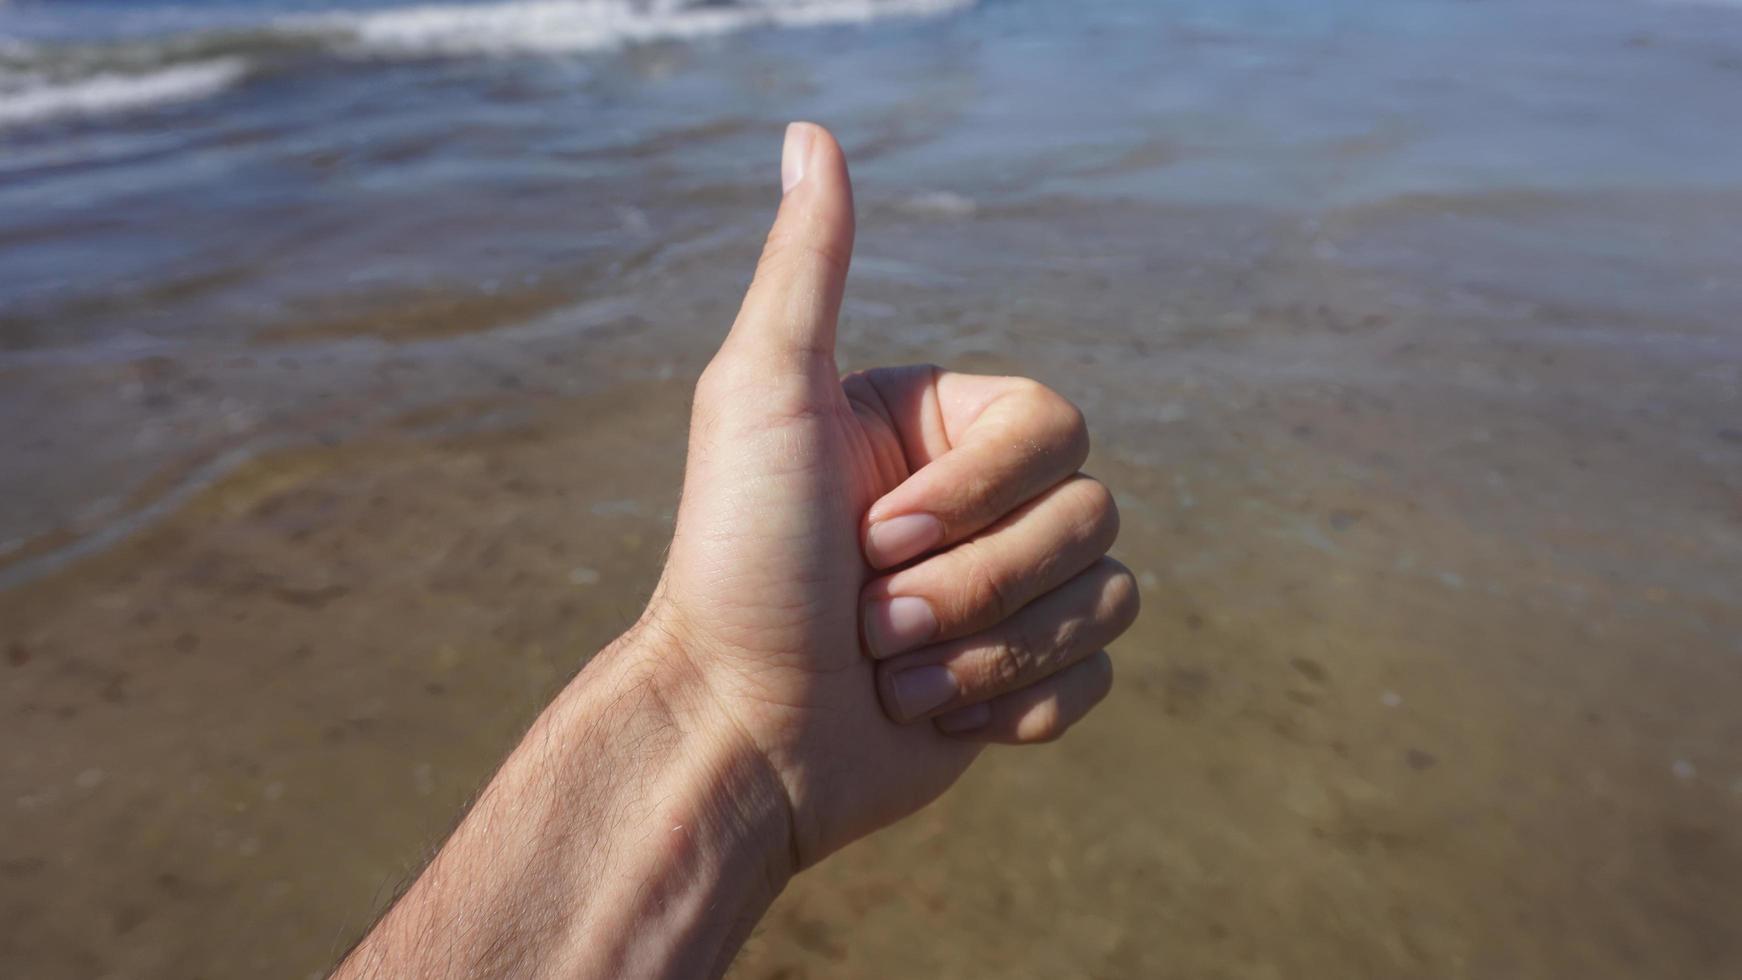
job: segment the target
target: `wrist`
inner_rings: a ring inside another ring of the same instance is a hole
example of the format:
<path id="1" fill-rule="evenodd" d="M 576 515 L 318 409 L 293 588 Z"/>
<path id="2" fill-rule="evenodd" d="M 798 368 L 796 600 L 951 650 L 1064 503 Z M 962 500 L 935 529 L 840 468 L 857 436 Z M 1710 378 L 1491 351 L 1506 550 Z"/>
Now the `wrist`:
<path id="1" fill-rule="evenodd" d="M 670 838 L 674 859 L 698 861 L 710 867 L 730 866 L 732 875 L 757 887 L 744 899 L 758 906 L 746 929 L 796 872 L 792 807 L 785 785 L 755 740 L 721 700 L 700 658 L 684 644 L 678 632 L 664 628 L 652 613 L 598 654 L 553 708 L 553 715 L 566 715 L 581 725 L 596 723 L 599 696 L 607 697 L 623 711 L 629 704 L 646 716 L 648 751 L 659 758 L 653 765 L 661 774 L 647 791 L 662 795 L 658 830 Z M 567 704 L 574 693 L 589 703 Z"/>
<path id="2" fill-rule="evenodd" d="M 600 653 L 542 714 L 415 885 L 343 964 L 339 976 L 418 975 L 718 976 L 792 874 L 790 807 L 771 768 L 717 709 L 679 655 L 651 639 L 658 633 L 636 629 Z M 432 934 L 457 937 L 448 943 L 429 944 Z"/>

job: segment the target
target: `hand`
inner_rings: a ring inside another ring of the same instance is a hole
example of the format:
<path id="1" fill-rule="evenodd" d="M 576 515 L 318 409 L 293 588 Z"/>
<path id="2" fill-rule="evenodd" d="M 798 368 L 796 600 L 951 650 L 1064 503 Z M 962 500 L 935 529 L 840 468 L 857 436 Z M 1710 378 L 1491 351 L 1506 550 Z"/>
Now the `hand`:
<path id="1" fill-rule="evenodd" d="M 791 807 L 793 855 L 799 868 L 925 805 L 958 778 L 986 742 L 1050 741 L 1095 705 L 1109 690 L 1112 667 L 1103 647 L 1132 624 L 1139 596 L 1130 572 L 1104 555 L 1118 530 L 1115 506 L 1103 485 L 1077 472 L 1089 448 L 1081 413 L 1043 385 L 1023 379 L 967 376 L 927 367 L 884 369 L 838 377 L 833 340 L 853 242 L 853 207 L 845 158 L 833 138 L 817 125 L 793 124 L 782 155 L 785 197 L 732 332 L 697 385 L 684 491 L 667 567 L 643 625 L 670 639 L 665 652 L 707 693 L 708 717 L 749 744 L 778 780 Z"/>
<path id="2" fill-rule="evenodd" d="M 802 123 L 787 131 L 783 204 L 737 323 L 697 386 L 685 487 L 666 570 L 641 622 L 591 662 L 538 719 L 418 880 L 339 967 L 337 976 L 717 976 L 791 873 L 934 799 L 962 773 L 986 741 L 1031 742 L 1054 738 L 1107 693 L 1112 669 L 1103 648 L 1136 616 L 1137 592 L 1129 572 L 1103 556 L 1117 529 L 1112 499 L 1101 485 L 1076 473 L 1088 450 L 1080 413 L 1034 381 L 962 376 L 927 367 L 878 370 L 838 379 L 832 343 L 852 242 L 853 213 L 845 163 L 832 137 Z"/>

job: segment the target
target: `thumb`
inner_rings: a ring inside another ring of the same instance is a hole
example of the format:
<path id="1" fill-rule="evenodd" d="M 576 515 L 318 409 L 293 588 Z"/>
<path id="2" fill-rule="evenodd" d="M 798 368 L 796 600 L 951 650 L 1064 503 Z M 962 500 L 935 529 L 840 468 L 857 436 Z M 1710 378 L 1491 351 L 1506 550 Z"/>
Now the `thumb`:
<path id="1" fill-rule="evenodd" d="M 787 127 L 782 156 L 783 199 L 739 314 L 722 350 L 722 355 L 751 358 L 759 370 L 792 372 L 825 369 L 833 379 L 835 334 L 854 238 L 854 214 L 850 180 L 843 151 L 830 133 L 817 124 L 796 121 Z"/>

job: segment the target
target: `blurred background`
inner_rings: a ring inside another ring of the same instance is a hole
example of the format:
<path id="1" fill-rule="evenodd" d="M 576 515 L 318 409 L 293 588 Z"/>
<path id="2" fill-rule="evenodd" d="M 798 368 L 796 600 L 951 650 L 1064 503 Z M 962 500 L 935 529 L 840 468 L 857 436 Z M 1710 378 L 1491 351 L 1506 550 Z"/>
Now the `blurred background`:
<path id="1" fill-rule="evenodd" d="M 1664 0 L 560 0 L 431 4 L 369 0 L 0 0 L 0 937 L 0 971 L 17 978 L 320 976 L 412 872 L 551 692 L 635 616 L 656 574 L 678 490 L 688 389 L 730 321 L 775 204 L 783 123 L 814 118 L 841 136 L 857 179 L 860 241 L 841 330 L 843 368 L 916 360 L 1041 377 L 1085 407 L 1098 442 L 1090 469 L 1117 490 L 1126 528 L 1115 553 L 1140 574 L 1147 612 L 1114 654 L 1121 681 L 1106 706 L 1057 747 L 991 754 L 952 796 L 797 880 L 738 959 L 740 977 L 1718 977 L 1742 975 L 1742 190 L 1742 4 Z"/>

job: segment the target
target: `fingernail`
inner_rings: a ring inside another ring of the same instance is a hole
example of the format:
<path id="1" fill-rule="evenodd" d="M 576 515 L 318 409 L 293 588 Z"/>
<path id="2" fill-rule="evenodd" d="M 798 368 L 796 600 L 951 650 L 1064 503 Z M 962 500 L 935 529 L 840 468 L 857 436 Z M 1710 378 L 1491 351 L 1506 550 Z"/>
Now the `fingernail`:
<path id="1" fill-rule="evenodd" d="M 872 603 L 867 607 L 865 618 L 868 643 L 874 656 L 881 659 L 908 651 L 930 640 L 938 631 L 938 623 L 929 602 L 920 597 L 904 596 Z"/>
<path id="2" fill-rule="evenodd" d="M 937 518 L 924 514 L 910 514 L 884 520 L 873 524 L 868 531 L 866 544 L 867 558 L 875 568 L 886 568 L 903 562 L 934 546 L 942 540 L 945 530 Z"/>
<path id="3" fill-rule="evenodd" d="M 953 675 L 946 667 L 931 665 L 900 671 L 892 679 L 892 689 L 898 711 L 905 720 L 913 720 L 940 706 L 958 695 L 958 688 Z"/>
<path id="4" fill-rule="evenodd" d="M 788 193 L 801 182 L 805 175 L 810 147 L 813 139 L 813 134 L 810 126 L 802 123 L 790 123 L 786 129 L 783 148 L 781 168 L 782 172 L 783 194 Z"/>
<path id="5" fill-rule="evenodd" d="M 946 734 L 963 734 L 984 728 L 991 720 L 992 712 L 990 705 L 985 701 L 943 714 L 934 720 L 937 727 Z"/>

